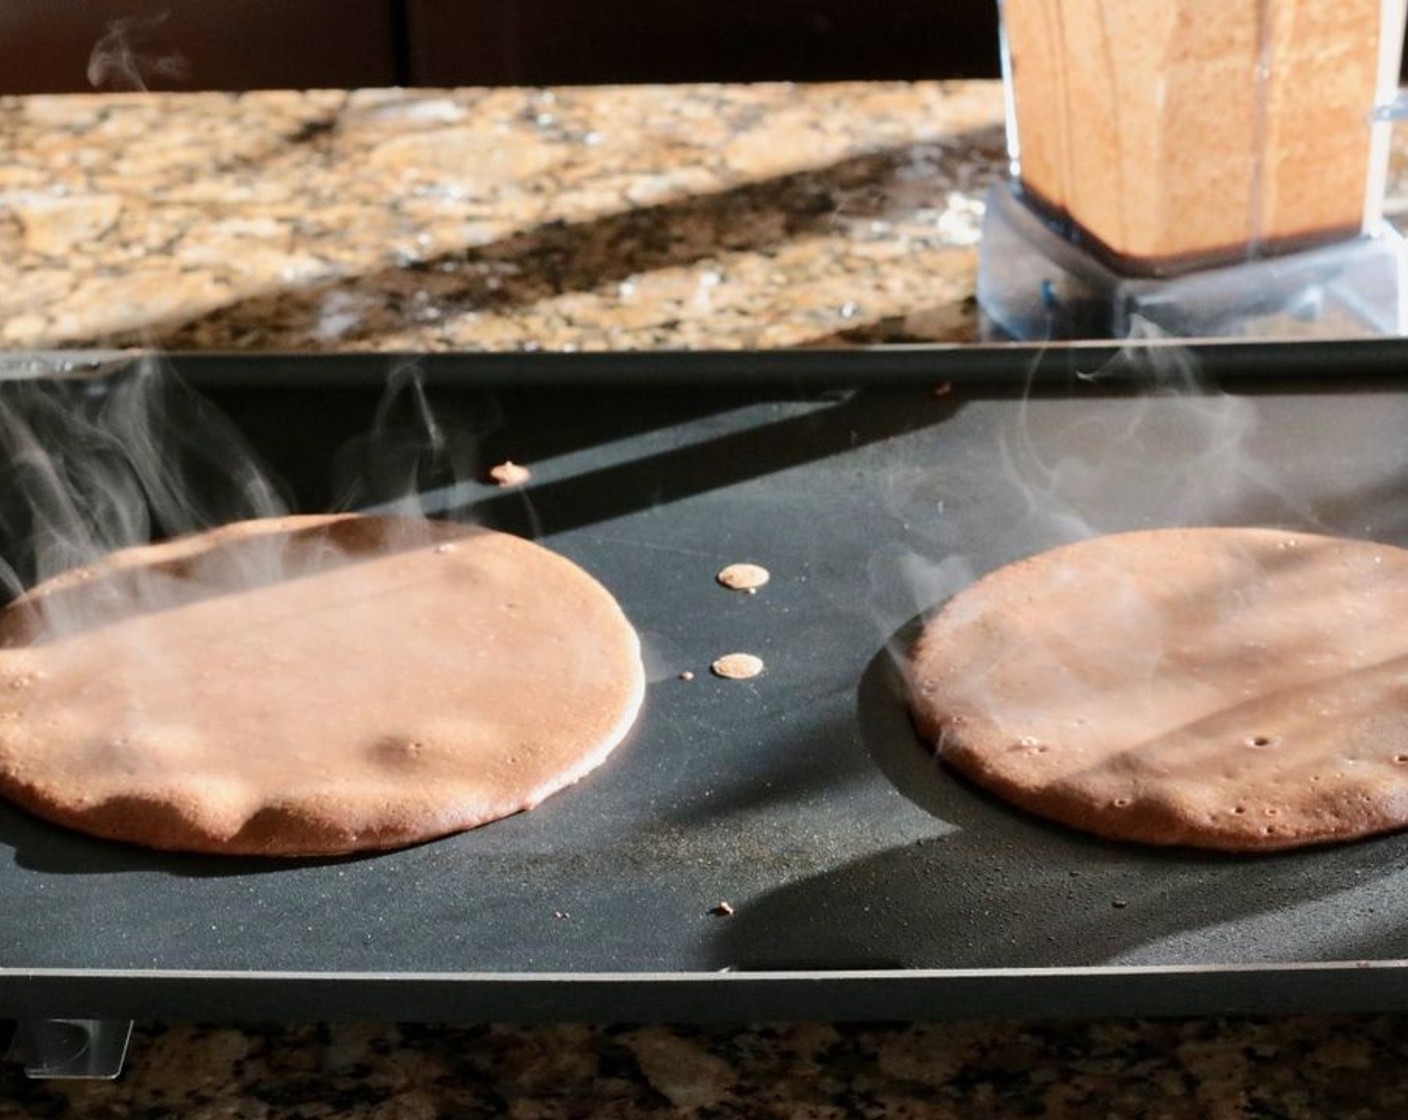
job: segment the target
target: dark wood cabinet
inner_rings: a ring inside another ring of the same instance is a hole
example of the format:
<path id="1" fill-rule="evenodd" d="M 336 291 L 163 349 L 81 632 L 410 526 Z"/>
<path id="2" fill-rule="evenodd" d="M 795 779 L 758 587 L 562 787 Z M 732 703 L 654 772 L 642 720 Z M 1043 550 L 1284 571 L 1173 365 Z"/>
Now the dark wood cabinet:
<path id="1" fill-rule="evenodd" d="M 400 0 L 0 0 L 0 92 L 21 93 L 127 89 L 226 89 L 385 86 L 404 80 L 402 39 L 403 21 Z"/>
<path id="2" fill-rule="evenodd" d="M 997 0 L 0 0 L 0 94 L 145 87 L 155 89 L 345 88 L 396 85 L 471 85 L 993 77 L 998 73 Z"/>
<path id="3" fill-rule="evenodd" d="M 685 3 L 631 0 L 406 0 L 410 80 L 419 85 L 453 85 L 471 83 L 552 84 L 663 81 L 958 77 L 995 76 L 998 71 L 996 0 L 715 0 Z"/>
<path id="4" fill-rule="evenodd" d="M 712 80 L 729 81 L 991 76 L 998 72 L 996 0 L 692 0 L 68 0 L 0 0 L 0 93 L 67 92 L 100 89 L 242 89 L 426 85 L 533 84 Z"/>

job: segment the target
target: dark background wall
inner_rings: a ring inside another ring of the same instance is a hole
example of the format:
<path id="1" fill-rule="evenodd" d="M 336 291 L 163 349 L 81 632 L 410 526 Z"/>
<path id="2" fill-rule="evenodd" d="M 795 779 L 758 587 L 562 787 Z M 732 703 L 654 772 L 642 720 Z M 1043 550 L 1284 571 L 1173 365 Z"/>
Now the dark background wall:
<path id="1" fill-rule="evenodd" d="M 795 79 L 884 77 L 975 76 L 998 73 L 996 0 L 712 0 L 706 3 L 666 0 L 406 0 L 412 75 L 428 84 L 456 84 L 471 74 L 494 83 Z"/>
<path id="2" fill-rule="evenodd" d="M 423 85 L 544 84 L 708 80 L 895 78 L 990 76 L 997 74 L 997 0 L 472 0 L 0 0 L 0 92 L 65 92 L 98 89 L 239 89 Z"/>

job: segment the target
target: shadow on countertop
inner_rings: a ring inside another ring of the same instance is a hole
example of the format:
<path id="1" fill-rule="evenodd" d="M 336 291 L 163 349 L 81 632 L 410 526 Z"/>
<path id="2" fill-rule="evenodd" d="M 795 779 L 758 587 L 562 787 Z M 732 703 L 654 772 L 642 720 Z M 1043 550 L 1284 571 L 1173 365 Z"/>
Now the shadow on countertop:
<path id="1" fill-rule="evenodd" d="M 416 322 L 417 300 L 427 301 L 441 317 L 530 306 L 542 300 L 616 284 L 643 273 L 694 264 L 722 253 L 768 253 L 787 243 L 826 232 L 839 221 L 860 222 L 898 217 L 888 188 L 918 167 L 955 151 L 983 152 L 982 166 L 998 166 L 1006 142 L 1001 126 L 960 133 L 942 143 L 910 144 L 864 152 L 832 164 L 648 206 L 617 211 L 581 221 L 550 221 L 495 241 L 400 265 L 307 285 L 278 287 L 193 318 L 143 324 L 113 336 L 113 346 L 152 345 L 174 350 L 209 348 L 201 340 L 210 334 L 255 345 L 265 336 L 314 339 L 330 302 L 342 307 L 375 306 L 381 321 L 355 323 L 337 335 L 339 349 L 353 347 L 383 329 L 386 314 L 398 322 Z M 944 185 L 934 182 L 936 198 Z"/>

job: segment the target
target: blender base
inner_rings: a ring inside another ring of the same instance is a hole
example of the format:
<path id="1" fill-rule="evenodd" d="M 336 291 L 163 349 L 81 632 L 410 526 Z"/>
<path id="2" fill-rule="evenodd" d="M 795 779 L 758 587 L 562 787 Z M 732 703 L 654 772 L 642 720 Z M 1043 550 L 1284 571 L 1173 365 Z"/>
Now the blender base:
<path id="1" fill-rule="evenodd" d="M 1112 271 L 1087 251 L 1063 237 L 1022 201 L 1012 180 L 990 188 L 982 232 L 977 291 L 983 339 L 1027 341 L 1161 336 L 1179 338 L 1408 336 L 1408 243 L 1386 223 L 1361 237 L 1313 249 L 1216 267 L 1171 277 L 1127 277 Z"/>

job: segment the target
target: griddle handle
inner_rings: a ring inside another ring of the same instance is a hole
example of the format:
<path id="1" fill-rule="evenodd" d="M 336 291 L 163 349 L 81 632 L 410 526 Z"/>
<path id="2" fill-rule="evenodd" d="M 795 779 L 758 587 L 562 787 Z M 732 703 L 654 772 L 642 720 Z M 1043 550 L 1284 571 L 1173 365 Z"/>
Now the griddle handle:
<path id="1" fill-rule="evenodd" d="M 113 1080 L 121 1073 L 133 1025 L 131 1020 L 79 1019 L 24 1019 L 14 1023 L 7 1056 L 22 1063 L 27 1077 L 34 1079 L 68 1079 Z"/>

